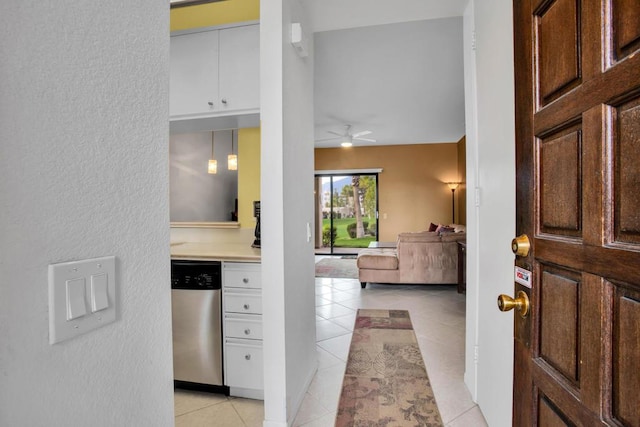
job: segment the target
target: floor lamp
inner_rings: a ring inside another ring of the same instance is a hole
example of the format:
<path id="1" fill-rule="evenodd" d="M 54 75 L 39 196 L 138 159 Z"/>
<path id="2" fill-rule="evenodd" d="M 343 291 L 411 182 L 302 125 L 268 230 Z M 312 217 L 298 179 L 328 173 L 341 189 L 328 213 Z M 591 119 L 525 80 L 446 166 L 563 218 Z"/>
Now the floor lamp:
<path id="1" fill-rule="evenodd" d="M 451 189 L 452 195 L 452 223 L 455 223 L 455 191 L 459 185 L 461 183 L 459 182 L 447 182 L 448 187 Z"/>

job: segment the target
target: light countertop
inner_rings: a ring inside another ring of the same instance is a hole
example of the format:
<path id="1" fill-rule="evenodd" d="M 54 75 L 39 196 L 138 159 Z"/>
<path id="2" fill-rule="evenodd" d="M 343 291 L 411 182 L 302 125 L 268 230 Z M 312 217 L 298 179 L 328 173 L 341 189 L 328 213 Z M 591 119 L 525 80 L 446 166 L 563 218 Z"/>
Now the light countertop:
<path id="1" fill-rule="evenodd" d="M 193 228 L 171 228 L 171 259 L 203 260 L 239 261 L 248 262 L 261 262 L 261 249 L 250 247 L 254 240 L 254 229 L 215 229 Z"/>

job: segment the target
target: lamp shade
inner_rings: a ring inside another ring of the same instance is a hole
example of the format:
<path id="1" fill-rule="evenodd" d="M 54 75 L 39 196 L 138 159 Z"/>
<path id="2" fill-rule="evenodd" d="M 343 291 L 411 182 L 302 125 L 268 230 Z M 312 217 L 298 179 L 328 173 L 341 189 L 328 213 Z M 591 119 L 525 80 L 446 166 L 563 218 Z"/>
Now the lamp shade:
<path id="1" fill-rule="evenodd" d="M 448 182 L 446 183 L 451 190 L 455 190 L 459 186 L 460 182 Z"/>
<path id="2" fill-rule="evenodd" d="M 208 173 L 211 174 L 217 174 L 217 162 L 214 157 L 214 133 L 212 130 L 211 135 L 211 157 L 208 163 Z"/>
<path id="3" fill-rule="evenodd" d="M 217 160 L 214 159 L 210 159 L 208 163 L 208 173 L 211 174 L 217 174 Z"/>
<path id="4" fill-rule="evenodd" d="M 231 135 L 231 154 L 228 155 L 228 164 L 227 162 L 228 169 L 233 171 L 237 170 L 238 164 L 238 160 L 237 156 L 234 152 L 234 131 L 232 128 Z"/>
<path id="5" fill-rule="evenodd" d="M 238 160 L 237 155 L 233 154 L 229 154 L 228 157 L 228 170 L 237 170 L 238 164 Z"/>

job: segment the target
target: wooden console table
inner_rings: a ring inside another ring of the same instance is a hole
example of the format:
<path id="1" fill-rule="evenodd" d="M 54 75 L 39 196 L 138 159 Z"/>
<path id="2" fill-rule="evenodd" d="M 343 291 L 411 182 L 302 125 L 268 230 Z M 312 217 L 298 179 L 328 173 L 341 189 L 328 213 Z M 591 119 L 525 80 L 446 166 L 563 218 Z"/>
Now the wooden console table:
<path id="1" fill-rule="evenodd" d="M 458 280 L 457 289 L 458 293 L 466 293 L 466 242 L 458 242 L 458 261 L 457 265 L 458 273 Z"/>

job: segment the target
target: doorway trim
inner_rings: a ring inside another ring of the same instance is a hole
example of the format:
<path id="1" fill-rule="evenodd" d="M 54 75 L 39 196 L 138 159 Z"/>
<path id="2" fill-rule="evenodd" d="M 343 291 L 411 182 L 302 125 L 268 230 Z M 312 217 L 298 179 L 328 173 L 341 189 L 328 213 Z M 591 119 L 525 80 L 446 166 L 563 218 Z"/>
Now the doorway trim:
<path id="1" fill-rule="evenodd" d="M 381 168 L 370 168 L 368 169 L 353 169 L 331 170 L 314 170 L 314 179 L 315 217 L 315 229 L 316 233 L 315 244 L 315 252 L 318 256 L 318 249 L 322 247 L 321 245 L 323 233 L 322 207 L 318 204 L 318 195 L 320 188 L 318 178 L 332 177 L 331 191 L 333 194 L 333 177 L 340 176 L 375 176 L 375 189 L 376 194 L 375 207 L 376 233 L 376 240 L 379 235 L 379 220 L 378 216 L 379 208 L 379 175 L 383 169 Z M 330 249 L 330 253 L 326 254 L 322 253 L 322 255 L 337 255 L 334 251 L 334 246 L 331 242 Z M 341 252 L 341 254 L 351 254 L 351 252 Z M 333 226 L 333 215 L 331 215 L 331 223 Z M 353 254 L 358 254 L 356 250 Z M 332 207 L 333 210 L 333 202 Z"/>
<path id="2" fill-rule="evenodd" d="M 315 170 L 313 175 L 361 175 L 381 173 L 384 170 L 381 168 L 372 168 L 370 169 L 355 169 L 333 170 Z"/>

